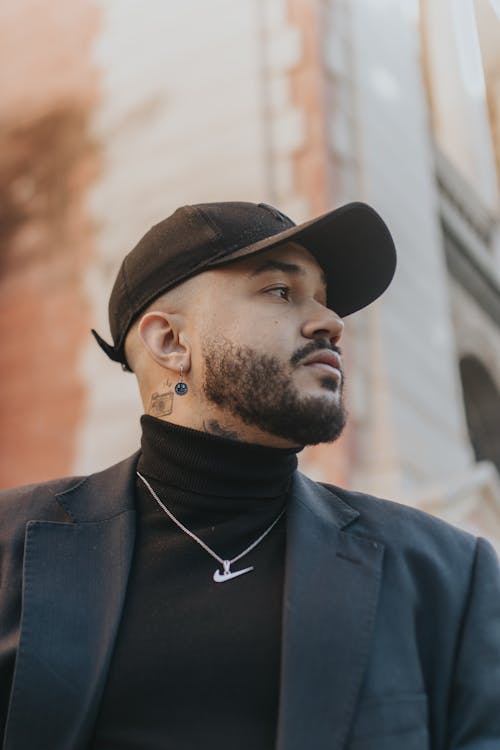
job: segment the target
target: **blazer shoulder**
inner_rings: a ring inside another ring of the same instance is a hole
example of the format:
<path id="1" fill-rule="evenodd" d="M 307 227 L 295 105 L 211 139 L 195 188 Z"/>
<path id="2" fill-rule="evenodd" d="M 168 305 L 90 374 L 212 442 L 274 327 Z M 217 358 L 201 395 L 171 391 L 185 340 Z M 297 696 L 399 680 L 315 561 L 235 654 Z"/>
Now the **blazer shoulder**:
<path id="1" fill-rule="evenodd" d="M 42 482 L 19 486 L 7 489 L 0 490 L 0 513 L 11 505 L 28 504 L 36 503 L 38 505 L 42 497 L 52 497 L 56 494 L 63 492 L 85 480 L 86 476 L 68 476 L 66 477 L 60 477 Z"/>
<path id="2" fill-rule="evenodd" d="M 452 558 L 463 554 L 467 557 L 474 554 L 478 539 L 472 534 L 455 526 L 448 522 L 423 510 L 397 502 L 365 493 L 349 490 L 329 484 L 322 485 L 344 502 L 359 512 L 358 529 L 394 547 L 419 548 L 429 551 L 433 550 L 438 554 L 446 554 L 453 550 Z"/>
<path id="3" fill-rule="evenodd" d="M 42 517 L 48 520 L 66 520 L 66 514 L 61 504 L 54 501 L 59 497 L 73 493 L 87 483 L 96 482 L 100 487 L 104 483 L 113 484 L 114 478 L 123 472 L 128 472 L 136 459 L 138 453 L 120 462 L 101 471 L 85 475 L 79 475 L 55 478 L 44 482 L 26 485 L 0 491 L 0 528 L 4 523 L 25 521 Z"/>
<path id="4" fill-rule="evenodd" d="M 13 539 L 17 533 L 23 534 L 26 523 L 32 520 L 67 521 L 67 514 L 55 499 L 55 495 L 77 485 L 83 481 L 86 477 L 68 476 L 34 484 L 27 485 L 0 491 L 0 543 Z"/>
<path id="5" fill-rule="evenodd" d="M 425 591 L 428 597 L 430 591 L 439 592 L 438 601 L 450 603 L 454 600 L 456 606 L 463 607 L 473 585 L 493 585 L 496 590 L 500 589 L 500 565 L 496 551 L 488 540 L 474 535 L 422 510 L 393 501 L 331 485 L 322 486 L 360 514 L 347 530 L 353 534 L 384 544 L 384 563 L 388 581 L 403 575 L 403 570 L 410 577 L 416 590 Z"/>

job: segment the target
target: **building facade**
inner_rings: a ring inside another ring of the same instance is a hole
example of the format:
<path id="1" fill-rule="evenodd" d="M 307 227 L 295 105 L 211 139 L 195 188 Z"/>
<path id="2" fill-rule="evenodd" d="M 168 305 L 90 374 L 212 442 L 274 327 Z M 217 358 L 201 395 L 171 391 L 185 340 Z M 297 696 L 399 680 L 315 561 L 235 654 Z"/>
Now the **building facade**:
<path id="1" fill-rule="evenodd" d="M 397 242 L 399 261 L 395 282 L 381 300 L 346 321 L 345 350 L 350 425 L 338 443 L 306 449 L 301 456 L 302 468 L 311 476 L 414 504 L 500 542 L 500 239 L 499 226 L 500 122 L 500 21 L 497 1 L 458 2 L 444 0 L 190 0 L 183 3 L 129 0 L 55 0 L 43 13 L 36 0 L 21 0 L 0 12 L 4 101 L 0 124 L 3 258 L 0 276 L 2 317 L 0 482 L 7 486 L 101 468 L 137 449 L 141 407 L 133 378 L 105 357 L 88 333 L 93 326 L 107 337 L 106 303 L 120 260 L 150 226 L 183 204 L 227 199 L 271 202 L 298 222 L 350 200 L 366 200 L 384 216 Z"/>

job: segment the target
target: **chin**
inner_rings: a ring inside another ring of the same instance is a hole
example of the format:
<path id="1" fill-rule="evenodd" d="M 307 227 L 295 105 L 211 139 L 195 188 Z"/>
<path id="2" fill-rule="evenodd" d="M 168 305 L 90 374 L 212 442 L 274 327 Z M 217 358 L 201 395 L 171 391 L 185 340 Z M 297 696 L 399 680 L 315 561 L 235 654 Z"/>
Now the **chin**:
<path id="1" fill-rule="evenodd" d="M 308 394 L 312 396 L 326 396 L 338 400 L 341 398 L 342 390 L 340 382 L 332 378 L 325 378 L 321 383 L 314 388 L 307 389 Z"/>
<path id="2" fill-rule="evenodd" d="M 316 373 L 314 379 L 308 379 L 301 389 L 302 392 L 307 392 L 311 394 L 320 392 L 321 393 L 327 392 L 338 393 L 342 391 L 343 379 L 333 376 L 334 375 L 322 374 L 319 378 Z"/>

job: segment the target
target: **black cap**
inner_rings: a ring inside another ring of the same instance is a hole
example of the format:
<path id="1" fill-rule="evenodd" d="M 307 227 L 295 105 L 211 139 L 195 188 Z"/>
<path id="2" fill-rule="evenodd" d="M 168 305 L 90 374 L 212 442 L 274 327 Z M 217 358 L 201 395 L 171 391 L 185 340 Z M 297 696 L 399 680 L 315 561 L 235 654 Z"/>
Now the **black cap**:
<path id="1" fill-rule="evenodd" d="M 109 319 L 113 345 L 108 344 L 93 330 L 96 340 L 110 358 L 121 363 L 124 369 L 130 369 L 125 356 L 124 345 L 127 332 L 136 318 L 155 298 L 196 274 L 249 255 L 265 251 L 291 241 L 300 244 L 314 256 L 326 274 L 328 306 L 340 316 L 344 317 L 368 305 L 383 293 L 394 275 L 396 260 L 394 244 L 388 228 L 374 209 L 363 203 L 351 203 L 297 226 L 290 218 L 271 206 L 246 202 L 221 202 L 184 206 L 151 228 L 122 262 L 109 301 Z"/>

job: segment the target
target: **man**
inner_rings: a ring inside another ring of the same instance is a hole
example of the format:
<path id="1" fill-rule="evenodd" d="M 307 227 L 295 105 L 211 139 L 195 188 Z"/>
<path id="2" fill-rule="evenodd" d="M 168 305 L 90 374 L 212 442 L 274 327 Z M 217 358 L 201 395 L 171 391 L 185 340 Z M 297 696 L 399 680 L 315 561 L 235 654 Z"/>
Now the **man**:
<path id="1" fill-rule="evenodd" d="M 5 750 L 139 750 L 213 748 L 301 750 L 497 750 L 500 746 L 500 574 L 491 545 L 411 508 L 310 480 L 297 471 L 297 453 L 305 445 L 336 440 L 345 423 L 341 351 L 342 318 L 375 300 L 391 281 L 396 262 L 391 236 L 379 216 L 365 204 L 350 204 L 300 226 L 267 204 L 221 203 L 184 207 L 151 229 L 122 263 L 109 303 L 112 346 L 93 333 L 106 353 L 136 375 L 145 409 L 141 452 L 118 465 L 89 477 L 63 479 L 4 493 L 0 503 L 1 596 L 0 653 L 0 714 Z"/>

